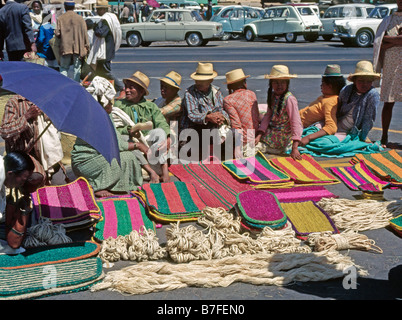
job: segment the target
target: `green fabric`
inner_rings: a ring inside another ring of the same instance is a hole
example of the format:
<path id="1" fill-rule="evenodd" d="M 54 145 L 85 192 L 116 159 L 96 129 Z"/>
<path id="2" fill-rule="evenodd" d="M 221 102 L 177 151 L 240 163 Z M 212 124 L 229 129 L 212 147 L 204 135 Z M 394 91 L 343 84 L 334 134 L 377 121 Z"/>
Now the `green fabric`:
<path id="1" fill-rule="evenodd" d="M 124 111 L 135 123 L 144 123 L 148 121 L 152 121 L 154 129 L 159 128 L 163 129 L 167 136 L 170 134 L 170 128 L 164 116 L 161 112 L 158 106 L 154 103 L 150 101 L 144 99 L 136 104 L 124 99 L 116 101 L 113 107 L 117 107 Z M 128 135 L 128 126 L 124 126 L 117 129 L 120 133 L 124 135 Z M 144 130 L 142 134 L 147 135 L 149 131 Z M 137 117 L 135 116 L 135 112 L 137 113 Z"/>
<path id="2" fill-rule="evenodd" d="M 299 151 L 302 153 L 311 154 L 309 155 L 320 157 L 335 157 L 339 158 L 344 157 L 351 157 L 359 153 L 364 154 L 376 153 L 385 150 L 377 143 L 368 143 L 360 141 L 358 137 L 352 137 L 351 135 L 347 135 L 345 139 L 341 141 L 334 135 L 326 135 L 312 141 L 304 147 L 299 147 Z M 319 131 L 318 127 L 312 126 L 304 129 L 303 132 L 302 137 L 313 133 Z M 291 149 L 286 152 L 290 153 Z"/>
<path id="3" fill-rule="evenodd" d="M 128 150 L 128 142 L 123 139 L 116 129 L 116 133 L 119 145 L 121 165 L 114 158 L 110 164 L 99 152 L 86 142 L 78 137 L 71 153 L 71 163 L 73 172 L 77 177 L 81 176 L 86 178 L 95 192 L 101 190 L 107 190 L 117 192 L 127 192 L 137 190 L 138 186 L 142 185 L 143 181 L 142 172 L 140 164 L 134 153 Z"/>

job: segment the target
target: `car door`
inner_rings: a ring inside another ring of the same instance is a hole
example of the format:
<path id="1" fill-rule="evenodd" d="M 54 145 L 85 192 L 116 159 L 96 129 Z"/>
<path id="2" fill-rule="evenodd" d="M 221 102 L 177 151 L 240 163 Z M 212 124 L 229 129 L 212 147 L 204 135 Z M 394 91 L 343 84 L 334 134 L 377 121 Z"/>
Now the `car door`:
<path id="1" fill-rule="evenodd" d="M 271 8 L 267 9 L 262 19 L 262 20 L 257 21 L 255 24 L 257 28 L 257 33 L 262 36 L 265 35 L 272 35 L 273 33 L 273 19 L 275 15 L 275 9 Z"/>
<path id="2" fill-rule="evenodd" d="M 275 14 L 273 18 L 273 34 L 278 35 L 282 34 L 285 32 L 287 21 L 289 18 L 289 9 L 287 8 L 278 8 L 275 10 Z"/>
<path id="3" fill-rule="evenodd" d="M 242 8 L 236 8 L 230 13 L 229 18 L 230 23 L 232 31 L 236 31 L 240 32 L 244 23 L 244 9 Z"/>
<path id="4" fill-rule="evenodd" d="M 334 31 L 334 24 L 335 20 L 339 18 L 340 11 L 342 7 L 335 7 L 333 8 L 328 8 L 325 13 L 321 21 L 323 25 L 323 27 L 324 33 L 328 34 L 332 34 Z"/>
<path id="5" fill-rule="evenodd" d="M 153 12 L 151 17 L 146 24 L 144 31 L 143 41 L 165 41 L 166 39 L 166 21 L 165 17 L 166 13 L 165 11 L 157 11 Z"/>
<path id="6" fill-rule="evenodd" d="M 185 32 L 185 23 L 183 17 L 183 12 L 175 11 L 169 11 L 166 15 L 167 17 L 165 24 L 166 22 L 166 40 L 169 41 L 180 41 L 184 40 Z"/>

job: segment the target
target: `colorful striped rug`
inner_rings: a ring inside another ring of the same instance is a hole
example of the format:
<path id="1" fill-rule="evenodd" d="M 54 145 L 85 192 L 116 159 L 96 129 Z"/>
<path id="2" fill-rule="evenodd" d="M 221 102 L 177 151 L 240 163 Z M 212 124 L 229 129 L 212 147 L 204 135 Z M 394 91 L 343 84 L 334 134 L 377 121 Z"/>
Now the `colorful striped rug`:
<path id="1" fill-rule="evenodd" d="M 115 239 L 119 236 L 124 236 L 130 234 L 132 230 L 140 231 L 143 226 L 147 229 L 155 230 L 155 226 L 154 224 L 147 215 L 146 209 L 144 204 L 140 198 L 133 195 L 130 197 L 120 197 L 105 199 L 101 199 L 96 202 L 99 207 L 103 218 L 94 226 L 94 239 L 98 241 L 102 241 L 111 237 Z"/>
<path id="2" fill-rule="evenodd" d="M 313 157 L 307 154 L 302 154 L 302 160 L 294 160 L 290 157 L 280 157 L 274 158 L 269 160 L 272 164 L 290 176 L 292 180 L 294 180 L 295 184 L 312 185 L 321 185 L 336 184 L 341 182 L 338 179 L 323 168 L 320 165 Z"/>
<path id="3" fill-rule="evenodd" d="M 202 210 L 207 206 L 201 198 L 193 184 L 180 181 L 173 181 L 175 182 L 163 183 L 155 183 L 145 184 L 141 187 L 141 191 L 144 195 L 144 199 L 149 209 L 151 215 L 161 221 L 169 222 L 176 221 L 188 221 L 197 220 L 202 214 Z"/>
<path id="4" fill-rule="evenodd" d="M 358 154 L 351 159 L 351 163 L 355 164 L 361 161 L 364 161 L 368 168 L 379 177 L 384 180 L 391 182 L 393 185 L 402 186 L 402 159 L 401 155 L 394 150 L 384 152 L 371 154 Z"/>
<path id="5" fill-rule="evenodd" d="M 76 224 L 85 220 L 91 221 L 100 219 L 101 218 L 99 206 L 97 206 L 93 191 L 87 180 L 81 177 L 74 181 L 65 185 L 47 186 L 40 188 L 35 192 L 31 194 L 37 221 L 40 217 L 49 218 L 54 224 L 63 223 L 67 229 L 70 224 Z"/>
<path id="6" fill-rule="evenodd" d="M 318 232 L 322 232 L 329 231 L 333 233 L 340 233 L 332 220 L 327 213 L 318 206 L 315 202 L 311 201 L 304 201 L 306 202 L 280 203 L 289 221 L 291 222 L 293 230 L 295 231 L 297 237 L 301 239 L 305 240 L 310 233 Z"/>
<path id="7" fill-rule="evenodd" d="M 263 154 L 259 151 L 255 156 L 241 159 L 236 159 L 225 161 L 222 164 L 225 169 L 229 171 L 232 175 L 241 180 L 246 182 L 250 182 L 254 184 L 264 184 L 264 188 L 270 187 L 275 188 L 276 183 L 282 187 L 285 185 L 288 187 L 293 185 L 294 183 L 287 174 L 279 170 L 268 161 Z"/>
<path id="8" fill-rule="evenodd" d="M 101 258 L 96 257 L 101 247 L 98 244 L 90 242 L 76 242 L 72 243 L 53 246 L 30 248 L 23 253 L 16 255 L 0 255 L 0 299 L 18 300 L 25 299 L 31 299 L 56 294 L 86 290 L 92 285 L 100 281 L 104 277 Z"/>
<path id="9" fill-rule="evenodd" d="M 242 192 L 237 195 L 237 204 L 240 215 L 244 223 L 252 228 L 262 229 L 267 226 L 273 229 L 282 229 L 287 222 L 287 218 L 277 198 L 273 193 L 261 190 L 251 190 Z"/>
<path id="10" fill-rule="evenodd" d="M 350 189 L 356 191 L 361 190 L 361 186 L 363 186 L 367 184 L 371 184 L 376 187 L 379 192 L 383 188 L 389 185 L 389 182 L 383 180 L 378 177 L 372 173 L 366 165 L 364 160 L 363 160 L 349 167 L 331 167 L 330 170 Z"/>
<path id="11" fill-rule="evenodd" d="M 284 189 L 266 189 L 265 191 L 271 192 L 275 194 L 275 195 L 281 203 L 286 202 L 316 201 L 315 202 L 319 201 L 323 198 L 338 198 L 339 196 L 333 193 L 328 190 L 323 186 L 293 186 L 295 187 Z"/>
<path id="12" fill-rule="evenodd" d="M 222 165 L 221 163 L 216 164 L 210 163 L 211 164 L 198 163 L 196 164 L 183 164 L 171 165 L 168 170 L 177 177 L 180 181 L 185 182 L 192 183 L 196 189 L 201 198 L 208 207 L 221 207 L 230 210 L 236 204 L 236 195 L 240 192 L 254 189 L 250 184 L 243 183 L 234 178 Z"/>

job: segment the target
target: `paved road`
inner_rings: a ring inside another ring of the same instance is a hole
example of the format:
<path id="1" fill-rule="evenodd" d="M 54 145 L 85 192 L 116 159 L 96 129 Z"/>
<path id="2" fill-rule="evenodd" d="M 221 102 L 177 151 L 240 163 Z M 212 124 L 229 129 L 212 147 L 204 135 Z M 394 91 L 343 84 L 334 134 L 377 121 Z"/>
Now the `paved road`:
<path id="1" fill-rule="evenodd" d="M 224 90 L 225 72 L 240 67 L 251 76 L 248 81 L 249 87 L 256 91 L 260 103 L 265 103 L 266 98 L 267 82 L 262 76 L 268 74 L 273 64 L 287 64 L 292 72 L 300 76 L 291 81 L 292 91 L 298 99 L 301 108 L 320 95 L 320 77 L 326 65 L 330 63 L 339 63 L 345 76 L 354 71 L 355 62 L 364 59 L 371 59 L 372 49 L 346 48 L 338 41 L 309 43 L 301 41 L 292 45 L 280 40 L 273 42 L 262 41 L 250 43 L 243 41 L 213 42 L 202 48 L 189 48 L 183 43 L 174 44 L 156 43 L 147 48 L 137 48 L 121 47 L 112 66 L 118 77 L 123 78 L 129 76 L 137 70 L 143 71 L 151 78 L 150 93 L 149 97 L 157 97 L 159 93 L 159 78 L 173 69 L 183 75 L 182 89 L 193 83 L 189 76 L 195 69 L 198 61 L 209 61 L 214 63 L 215 68 L 219 75 L 214 82 Z M 172 291 L 132 296 L 122 295 L 116 292 L 102 291 L 94 293 L 87 291 L 49 297 L 44 300 L 76 300 L 81 299 L 154 301 L 145 305 L 150 315 L 156 315 L 157 307 L 163 307 L 168 299 L 172 303 L 179 301 L 185 305 L 191 300 L 201 302 L 205 300 L 221 301 L 237 304 L 245 303 L 248 312 L 254 313 L 256 306 L 266 312 L 274 309 L 264 309 L 264 304 L 248 305 L 245 301 L 262 300 L 351 300 L 392 299 L 402 298 L 401 291 L 395 291 L 395 282 L 389 282 L 389 272 L 401 264 L 402 239 L 387 228 L 363 232 L 385 251 L 381 254 L 352 250 L 348 253 L 357 263 L 370 271 L 366 278 L 359 278 L 357 288 L 345 290 L 340 279 L 324 282 L 296 283 L 286 287 L 256 286 L 240 283 L 234 284 L 227 288 L 186 288 Z M 394 117 L 391 127 L 390 141 L 400 143 L 402 131 L 401 125 L 402 110 L 400 102 L 395 108 Z M 328 186 L 329 190 L 347 199 L 354 199 L 359 196 L 359 192 L 352 192 L 342 184 Z M 374 128 L 369 137 L 373 140 L 378 140 L 381 133 L 380 116 L 378 116 Z M 385 195 L 387 200 L 401 199 L 401 190 L 386 190 Z M 161 243 L 166 242 L 165 227 L 156 230 Z M 120 268 L 131 263 L 119 261 L 112 270 Z M 305 316 L 313 310 L 299 310 Z M 325 165 L 327 159 L 320 159 L 321 164 Z M 77 238 L 83 236 L 75 234 Z M 135 308 L 142 306 L 138 304 Z"/>

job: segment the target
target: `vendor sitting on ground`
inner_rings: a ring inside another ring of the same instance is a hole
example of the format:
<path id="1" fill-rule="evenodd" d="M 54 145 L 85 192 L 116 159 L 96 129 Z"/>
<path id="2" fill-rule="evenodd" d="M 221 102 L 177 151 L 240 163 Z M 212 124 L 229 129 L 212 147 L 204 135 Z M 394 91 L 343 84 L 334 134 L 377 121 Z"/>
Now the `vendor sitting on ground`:
<path id="1" fill-rule="evenodd" d="M 141 171 L 141 167 L 136 157 L 132 152 L 135 148 L 135 143 L 125 141 L 116 129 L 117 138 L 120 152 L 120 166 L 115 158 L 110 164 L 97 150 L 78 137 L 71 153 L 71 158 L 72 170 L 77 177 L 84 177 L 93 188 L 96 197 L 108 197 L 117 194 L 126 194 L 137 189 L 143 182 Z M 110 87 L 101 94 L 97 92 L 98 100 L 105 109 L 110 116 L 112 110 L 114 97 L 117 93 L 109 82 Z"/>
<path id="2" fill-rule="evenodd" d="M 313 125 L 320 129 L 319 131 L 303 136 L 299 145 L 303 146 L 320 137 L 327 135 L 334 135 L 337 131 L 337 124 L 336 115 L 339 91 L 345 86 L 346 82 L 341 73 L 340 65 L 327 65 L 324 73 L 322 76 L 321 89 L 322 95 L 320 96 L 306 107 L 300 110 L 300 115 L 303 127 L 306 128 Z"/>
<path id="3" fill-rule="evenodd" d="M 168 168 L 167 157 L 171 142 L 170 135 L 170 128 L 164 116 L 156 104 L 144 98 L 149 94 L 148 89 L 150 81 L 146 75 L 137 70 L 130 78 L 123 79 L 125 86 L 125 91 L 126 95 L 125 99 L 117 101 L 114 106 L 120 109 L 126 113 L 135 124 L 142 123 L 147 123 L 151 122 L 153 130 L 143 130 L 142 132 L 147 142 L 148 146 L 141 142 L 135 142 L 136 148 L 141 150 L 147 158 L 147 160 L 151 165 L 163 182 L 169 182 L 170 180 Z M 132 138 L 138 137 L 139 132 L 136 126 L 125 125 L 116 129 L 121 133 Z M 159 179 L 154 179 L 151 175 L 151 182 L 155 183 L 159 182 Z"/>
<path id="4" fill-rule="evenodd" d="M 365 141 L 369 132 L 373 127 L 376 117 L 378 107 L 380 103 L 380 96 L 378 92 L 372 85 L 374 80 L 380 79 L 381 74 L 374 72 L 372 63 L 369 61 L 361 61 L 356 64 L 355 72 L 349 75 L 348 80 L 354 83 L 344 87 L 339 94 L 339 99 L 337 111 L 337 125 L 338 127 L 336 135 L 341 142 L 349 133 L 352 137 L 358 136 L 360 141 Z"/>

